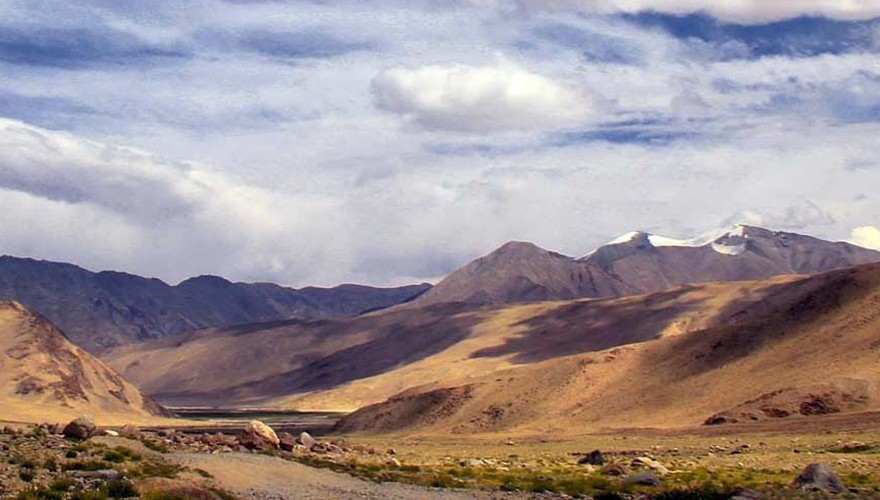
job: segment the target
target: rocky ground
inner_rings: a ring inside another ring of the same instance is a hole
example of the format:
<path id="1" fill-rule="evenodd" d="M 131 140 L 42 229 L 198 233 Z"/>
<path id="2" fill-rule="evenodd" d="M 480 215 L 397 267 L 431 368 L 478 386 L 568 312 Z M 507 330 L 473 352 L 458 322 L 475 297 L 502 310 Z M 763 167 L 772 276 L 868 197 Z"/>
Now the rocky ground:
<path id="1" fill-rule="evenodd" d="M 64 426 L 52 425 L 2 429 L 0 433 L 0 498 L 29 499 L 98 499 L 111 498 L 182 499 L 381 499 L 648 498 L 880 498 L 880 434 L 872 430 L 854 433 L 729 435 L 668 435 L 638 431 L 555 441 L 552 437 L 522 439 L 475 437 L 458 439 L 389 437 L 316 439 L 306 433 L 295 436 L 275 432 L 266 425 L 254 421 L 235 434 L 208 434 L 166 429 L 146 432 L 130 426 L 102 431 L 82 419 Z"/>

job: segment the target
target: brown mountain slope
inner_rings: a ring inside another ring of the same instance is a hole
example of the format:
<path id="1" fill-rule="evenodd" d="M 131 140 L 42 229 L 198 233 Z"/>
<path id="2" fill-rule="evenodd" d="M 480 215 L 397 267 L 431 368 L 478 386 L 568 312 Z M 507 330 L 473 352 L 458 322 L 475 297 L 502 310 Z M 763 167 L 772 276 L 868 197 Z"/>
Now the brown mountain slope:
<path id="1" fill-rule="evenodd" d="M 735 226 L 725 231 L 719 231 L 702 240 L 677 241 L 640 232 L 632 233 L 601 247 L 583 259 L 575 259 L 545 250 L 528 243 L 509 243 L 453 273 L 405 307 L 417 307 L 430 304 L 460 302 L 475 304 L 499 304 L 540 300 L 615 297 L 656 292 L 685 284 L 753 280 L 788 274 L 809 274 L 880 261 L 880 253 L 841 242 L 830 242 L 807 236 L 747 226 Z"/>
<path id="2" fill-rule="evenodd" d="M 512 367 L 700 330 L 735 320 L 765 315 L 777 304 L 789 301 L 800 289 L 781 285 L 798 282 L 803 278 L 783 277 L 765 281 L 689 286 L 648 295 L 604 300 L 559 301 L 473 309 L 453 304 L 390 311 L 352 319 L 285 323 L 200 332 L 178 338 L 123 347 L 110 352 L 107 361 L 148 394 L 170 406 L 257 405 L 314 410 L 352 410 L 381 401 L 403 390 L 475 378 Z"/>
<path id="3" fill-rule="evenodd" d="M 496 431 L 570 434 L 604 428 L 639 427 L 664 427 L 698 425 L 713 417 L 743 420 L 880 408 L 880 266 L 872 265 L 779 283 L 769 313 L 711 328 L 603 351 L 554 359 L 476 379 L 436 385 L 421 391 L 411 391 L 355 413 L 341 422 L 339 431 L 491 432 Z"/>
<path id="4" fill-rule="evenodd" d="M 0 302 L 0 416 L 4 420 L 35 422 L 68 420 L 86 414 L 103 422 L 147 421 L 162 414 L 164 410 L 142 395 L 104 363 L 69 342 L 61 332 L 45 319 L 16 302 Z"/>

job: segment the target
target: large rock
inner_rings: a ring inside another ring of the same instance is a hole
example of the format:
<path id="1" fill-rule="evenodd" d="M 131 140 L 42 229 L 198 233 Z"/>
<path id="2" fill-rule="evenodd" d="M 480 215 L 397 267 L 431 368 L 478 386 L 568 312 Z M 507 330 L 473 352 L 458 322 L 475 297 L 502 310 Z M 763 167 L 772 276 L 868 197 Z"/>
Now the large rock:
<path id="1" fill-rule="evenodd" d="M 86 440 L 97 434 L 98 430 L 96 425 L 86 417 L 81 417 L 72 421 L 65 426 L 62 432 L 65 437 L 78 440 Z"/>
<path id="2" fill-rule="evenodd" d="M 298 439 L 299 444 L 304 445 L 307 449 L 311 450 L 314 446 L 318 444 L 317 440 L 316 440 L 307 432 L 302 432 Z"/>
<path id="3" fill-rule="evenodd" d="M 263 450 L 278 449 L 280 444 L 280 440 L 272 428 L 262 422 L 254 420 L 248 424 L 239 438 L 242 445 L 249 449 Z"/>
<path id="4" fill-rule="evenodd" d="M 120 429 L 120 434 L 124 437 L 131 439 L 139 439 L 141 436 L 141 432 L 138 427 L 131 424 L 127 424 Z"/>
<path id="5" fill-rule="evenodd" d="M 804 468 L 794 481 L 793 486 L 809 490 L 818 490 L 836 494 L 846 492 L 846 487 L 839 478 L 828 465 L 821 463 L 813 463 Z"/>
<path id="6" fill-rule="evenodd" d="M 286 432 L 283 432 L 278 435 L 280 448 L 284 451 L 292 452 L 298 445 L 296 438 L 292 435 Z"/>
<path id="7" fill-rule="evenodd" d="M 660 479 L 648 472 L 642 472 L 625 478 L 621 481 L 625 485 L 635 485 L 657 487 L 661 485 Z"/>

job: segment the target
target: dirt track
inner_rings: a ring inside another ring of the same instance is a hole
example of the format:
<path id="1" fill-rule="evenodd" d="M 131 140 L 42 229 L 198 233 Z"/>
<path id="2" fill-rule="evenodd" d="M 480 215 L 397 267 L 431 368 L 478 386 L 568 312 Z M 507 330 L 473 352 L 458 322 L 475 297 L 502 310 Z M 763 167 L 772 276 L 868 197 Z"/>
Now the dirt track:
<path id="1" fill-rule="evenodd" d="M 219 486 L 234 493 L 240 498 L 249 500 L 288 499 L 318 500 L 337 499 L 345 500 L 350 499 L 402 500 L 417 499 L 467 499 L 490 500 L 538 498 L 552 498 L 547 496 L 493 492 L 434 489 L 395 483 L 374 483 L 331 471 L 309 467 L 296 463 L 262 455 L 232 453 L 217 455 L 195 454 L 169 455 L 170 459 L 186 466 L 203 470 L 213 475 Z"/>

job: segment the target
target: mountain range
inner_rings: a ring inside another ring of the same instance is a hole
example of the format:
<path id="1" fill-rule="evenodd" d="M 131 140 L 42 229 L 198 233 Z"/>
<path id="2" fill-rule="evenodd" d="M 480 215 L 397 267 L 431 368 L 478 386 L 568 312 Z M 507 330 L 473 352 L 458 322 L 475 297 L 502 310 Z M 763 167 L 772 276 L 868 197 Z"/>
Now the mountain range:
<path id="1" fill-rule="evenodd" d="M 380 309 L 411 300 L 429 288 L 428 284 L 391 288 L 378 288 L 356 285 L 344 285 L 333 288 L 304 288 L 299 290 L 266 283 L 233 283 L 220 277 L 204 276 L 189 279 L 174 287 L 162 281 L 119 272 L 92 272 L 75 265 L 4 256 L 0 260 L 0 300 L 15 300 L 40 313 L 61 329 L 74 343 L 95 354 L 115 346 L 170 336 L 202 328 L 285 320 L 294 318 L 311 319 L 356 315 L 366 311 Z"/>
<path id="2" fill-rule="evenodd" d="M 811 237 L 748 226 L 735 226 L 692 240 L 676 240 L 639 232 L 629 233 L 578 259 L 539 248 L 532 243 L 512 242 L 450 274 L 435 286 L 424 284 L 392 288 L 344 285 L 333 288 L 290 288 L 268 283 L 234 283 L 216 276 L 199 276 L 173 286 L 159 280 L 113 271 L 92 272 L 74 265 L 5 256 L 0 257 L 0 300 L 17 300 L 48 318 L 80 346 L 96 354 L 126 344 L 170 337 L 195 330 L 291 320 L 314 320 L 354 316 L 391 307 L 420 308 L 431 304 L 456 303 L 474 306 L 548 300 L 621 297 L 655 292 L 685 284 L 759 279 L 777 275 L 812 273 L 880 261 L 880 253 L 841 242 L 829 242 Z"/>
<path id="3" fill-rule="evenodd" d="M 415 307 L 436 303 L 459 302 L 475 304 L 499 304 L 528 301 L 585 298 L 603 298 L 650 293 L 685 284 L 751 280 L 786 274 L 808 274 L 880 261 L 880 253 L 843 242 L 832 242 L 793 233 L 774 231 L 751 226 L 737 225 L 690 240 L 679 240 L 638 232 L 629 233 L 599 248 L 582 258 L 573 258 L 542 249 L 530 243 L 512 242 L 454 272 L 409 305 Z"/>
<path id="4" fill-rule="evenodd" d="M 173 286 L 158 281 L 115 272 L 92 273 L 72 265 L 3 257 L 0 261 L 0 295 L 14 296 L 58 324 L 77 343 L 96 352 L 125 379 L 165 406 L 259 407 L 277 409 L 355 411 L 339 428 L 347 430 L 385 431 L 406 427 L 460 432 L 485 431 L 532 425 L 538 407 L 573 425 L 605 425 L 602 415 L 582 408 L 616 404 L 622 420 L 637 425 L 714 420 L 725 422 L 793 412 L 816 397 L 842 411 L 874 405 L 873 379 L 866 370 L 872 351 L 853 353 L 851 369 L 839 363 L 856 344 L 835 342 L 850 332 L 868 346 L 874 345 L 876 288 L 880 278 L 880 253 L 852 245 L 748 226 L 734 226 L 691 240 L 676 240 L 640 232 L 629 233 L 577 259 L 526 243 L 512 242 L 452 273 L 438 284 L 385 289 L 348 285 L 331 289 L 292 289 L 270 284 L 242 284 L 204 275 Z M 788 364 L 783 372 L 734 391 L 723 370 L 729 361 L 767 371 L 774 355 Z M 686 411 L 651 405 L 681 390 L 698 390 L 706 399 L 691 399 Z M 811 361 L 800 367 L 778 345 L 802 337 L 824 347 L 824 357 L 806 351 L 808 344 L 791 347 L 793 354 Z M 606 392 L 620 395 L 620 404 L 604 400 Z M 659 396 L 645 395 L 641 386 L 653 387 Z M 584 394 L 580 399 L 565 391 L 576 387 Z M 723 397 L 710 397 L 713 390 L 725 391 Z"/>
<path id="5" fill-rule="evenodd" d="M 177 337 L 116 348 L 105 357 L 121 373 L 162 402 L 172 406 L 241 405 L 348 411 L 379 402 L 395 394 L 483 377 L 509 368 L 692 333 L 767 316 L 795 300 L 803 300 L 817 282 L 798 275 L 880 261 L 880 253 L 841 243 L 832 243 L 808 237 L 740 226 L 702 240 L 681 242 L 634 232 L 576 260 L 524 243 L 510 243 L 464 267 L 415 300 L 390 309 L 353 318 L 289 322 L 205 330 Z"/>

